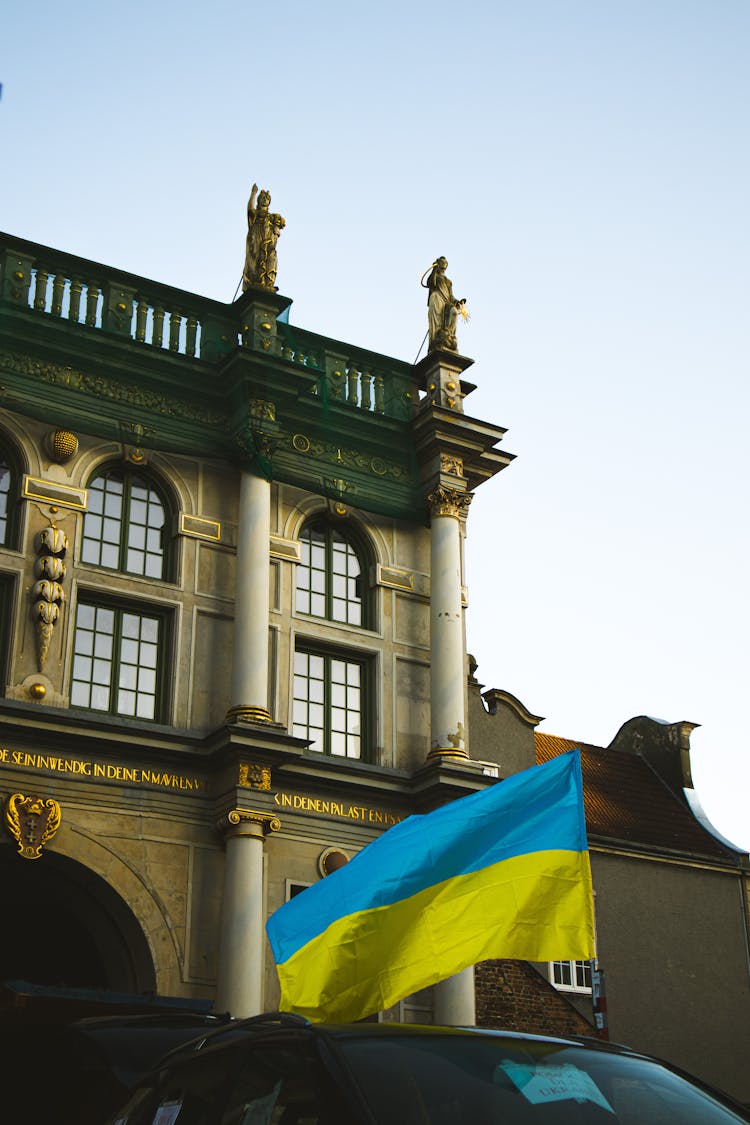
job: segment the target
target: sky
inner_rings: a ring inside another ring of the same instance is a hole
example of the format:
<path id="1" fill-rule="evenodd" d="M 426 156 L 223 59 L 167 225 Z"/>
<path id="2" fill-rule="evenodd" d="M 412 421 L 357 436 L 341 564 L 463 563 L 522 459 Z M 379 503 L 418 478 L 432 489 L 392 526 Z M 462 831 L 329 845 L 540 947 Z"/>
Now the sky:
<path id="1" fill-rule="evenodd" d="M 510 691 L 543 720 L 540 730 L 603 746 L 636 714 L 700 724 L 691 737 L 694 782 L 705 811 L 723 835 L 750 849 L 750 739 L 745 719 L 750 623 L 747 428 L 750 407 L 747 297 L 750 279 L 749 4 L 744 0 L 430 0 L 385 0 L 369 6 L 326 0 L 129 3 L 29 0 L 5 11 L 0 42 L 0 227 L 8 232 L 223 301 L 232 301 L 242 270 L 249 187 L 267 187 L 287 224 L 278 244 L 280 292 L 293 299 L 291 323 L 413 362 L 427 327 L 422 272 L 444 254 L 457 295 L 465 296 L 472 320 L 459 328 L 459 351 L 475 360 L 465 377 L 477 384 L 465 412 L 508 428 L 504 444 L 518 459 L 478 491 L 468 519 L 468 635 L 481 683 Z"/>

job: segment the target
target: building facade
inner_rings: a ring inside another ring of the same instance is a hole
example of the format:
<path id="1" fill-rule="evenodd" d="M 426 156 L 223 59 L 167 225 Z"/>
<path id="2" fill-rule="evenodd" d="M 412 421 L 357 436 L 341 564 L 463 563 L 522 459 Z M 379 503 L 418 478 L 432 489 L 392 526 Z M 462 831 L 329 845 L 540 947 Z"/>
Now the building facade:
<path id="1" fill-rule="evenodd" d="M 0 596 L 3 648 L 0 760 L 4 829 L 0 852 L 2 884 L 24 926 L 7 928 L 0 940 L 0 979 L 207 1002 L 241 1015 L 275 1007 L 278 993 L 263 928 L 265 917 L 300 887 L 320 878 L 398 819 L 492 783 L 468 755 L 462 540 L 473 490 L 511 461 L 498 447 L 504 431 L 464 412 L 466 358 L 437 347 L 416 367 L 291 326 L 288 301 L 270 288 L 250 288 L 229 306 L 10 236 L 0 238 L 0 359 L 3 408 L 0 423 Z M 413 1001 L 414 1014 L 472 1018 L 471 974 Z"/>
<path id="2" fill-rule="evenodd" d="M 469 706 L 473 753 L 497 764 L 503 777 L 576 747 L 580 748 L 586 817 L 595 899 L 598 964 L 605 986 L 599 1021 L 607 1026 L 609 1038 L 669 1060 L 750 1104 L 750 1087 L 743 1044 L 750 1038 L 750 981 L 748 893 L 749 857 L 716 834 L 703 815 L 693 788 L 690 765 L 690 735 L 694 723 L 666 723 L 640 716 L 625 723 L 607 748 L 594 746 L 536 731 L 541 720 L 509 693 L 493 689 L 483 692 L 472 675 Z M 591 967 L 585 963 L 558 962 L 533 967 L 587 1023 L 593 1035 L 597 1023 Z M 478 967 L 479 1011 L 493 1021 L 529 1030 L 548 1030 L 549 1005 L 541 998 L 519 1013 L 512 1000 L 499 995 L 491 974 L 483 985 L 485 966 Z M 482 987 L 488 987 L 487 1003 L 482 1002 Z"/>

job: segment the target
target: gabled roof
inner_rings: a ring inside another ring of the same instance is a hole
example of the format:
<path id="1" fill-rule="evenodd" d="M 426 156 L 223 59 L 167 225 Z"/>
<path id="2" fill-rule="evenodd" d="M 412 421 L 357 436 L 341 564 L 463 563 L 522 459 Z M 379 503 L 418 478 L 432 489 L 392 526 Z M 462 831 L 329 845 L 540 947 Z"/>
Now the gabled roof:
<path id="1" fill-rule="evenodd" d="M 741 854 L 724 846 L 697 821 L 687 804 L 672 792 L 655 771 L 640 755 L 598 747 L 537 731 L 535 737 L 537 763 L 545 762 L 571 749 L 580 748 L 587 828 L 590 841 L 624 846 L 636 850 L 667 852 L 712 863 L 741 865 Z"/>

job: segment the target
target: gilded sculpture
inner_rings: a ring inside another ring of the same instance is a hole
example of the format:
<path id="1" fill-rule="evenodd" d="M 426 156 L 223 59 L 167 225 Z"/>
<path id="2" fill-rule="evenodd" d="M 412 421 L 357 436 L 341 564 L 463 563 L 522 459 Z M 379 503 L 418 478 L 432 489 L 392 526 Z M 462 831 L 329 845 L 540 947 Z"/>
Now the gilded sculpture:
<path id="1" fill-rule="evenodd" d="M 465 298 L 457 299 L 453 296 L 452 283 L 446 275 L 448 261 L 442 256 L 436 259 L 428 270 L 423 274 L 420 284 L 428 290 L 428 352 L 439 349 L 457 351 L 456 328 L 458 316 L 468 320 Z"/>
<path id="2" fill-rule="evenodd" d="M 253 185 L 247 207 L 248 229 L 246 241 L 246 252 L 242 283 L 243 292 L 252 287 L 259 287 L 276 291 L 277 257 L 276 245 L 281 231 L 285 226 L 285 220 L 281 215 L 270 212 L 271 195 L 265 188 L 258 193 L 257 183 Z"/>

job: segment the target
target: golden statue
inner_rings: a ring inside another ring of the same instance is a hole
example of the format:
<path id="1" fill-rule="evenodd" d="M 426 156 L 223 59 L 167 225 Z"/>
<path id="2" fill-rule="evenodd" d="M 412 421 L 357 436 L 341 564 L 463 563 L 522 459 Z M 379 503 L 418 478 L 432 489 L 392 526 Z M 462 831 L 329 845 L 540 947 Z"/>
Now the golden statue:
<path id="1" fill-rule="evenodd" d="M 437 349 L 457 351 L 456 329 L 457 319 L 459 315 L 464 319 L 468 318 L 464 299 L 456 299 L 453 295 L 452 283 L 447 277 L 445 272 L 448 266 L 447 260 L 441 256 L 435 260 L 430 268 L 423 274 L 420 284 L 429 291 L 428 302 L 428 317 L 429 335 L 428 352 Z"/>
<path id="2" fill-rule="evenodd" d="M 269 211 L 271 199 L 269 192 L 265 189 L 258 192 L 257 183 L 253 185 L 247 208 L 248 224 L 248 232 L 246 240 L 246 253 L 242 284 L 243 292 L 252 286 L 276 290 L 277 258 L 276 245 L 280 232 L 285 226 L 285 221 L 282 216 Z"/>

